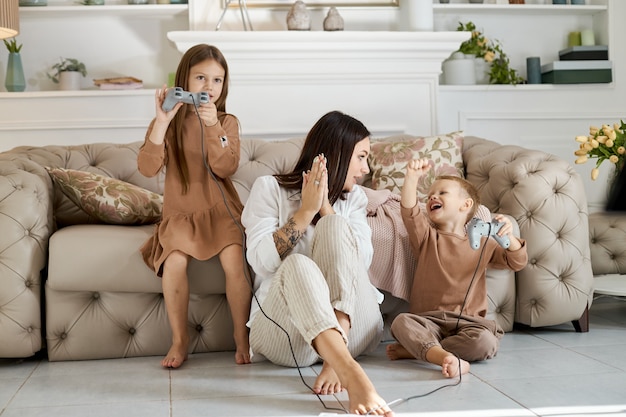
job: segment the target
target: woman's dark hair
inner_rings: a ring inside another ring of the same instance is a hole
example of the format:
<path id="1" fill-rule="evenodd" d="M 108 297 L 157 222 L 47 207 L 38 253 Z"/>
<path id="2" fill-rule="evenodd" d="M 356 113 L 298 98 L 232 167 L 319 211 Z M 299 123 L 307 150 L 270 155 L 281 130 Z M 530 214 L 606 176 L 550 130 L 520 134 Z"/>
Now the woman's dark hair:
<path id="1" fill-rule="evenodd" d="M 224 78 L 221 96 L 214 103 L 219 112 L 226 113 L 226 101 L 228 93 L 229 77 L 229 72 L 227 63 L 225 58 L 219 49 L 214 46 L 205 44 L 198 44 L 187 50 L 181 59 L 176 72 L 175 85 L 181 87 L 188 92 L 189 71 L 192 67 L 206 60 L 215 60 L 224 70 Z M 177 164 L 183 188 L 183 193 L 187 192 L 189 184 L 188 167 L 182 151 L 183 127 L 186 114 L 185 110 L 187 105 L 183 105 L 170 124 L 168 131 L 172 132 L 175 139 L 169 143 L 177 160 Z"/>
<path id="2" fill-rule="evenodd" d="M 329 199 L 331 206 L 340 198 L 344 198 L 343 188 L 345 183 L 350 162 L 356 144 L 371 135 L 364 125 L 356 119 L 339 111 L 333 111 L 326 114 L 319 119 L 308 133 L 299 158 L 292 172 L 275 176 L 282 187 L 298 191 L 302 189 L 303 178 L 302 173 L 311 169 L 314 158 L 320 154 L 324 155 L 327 160 Z"/>

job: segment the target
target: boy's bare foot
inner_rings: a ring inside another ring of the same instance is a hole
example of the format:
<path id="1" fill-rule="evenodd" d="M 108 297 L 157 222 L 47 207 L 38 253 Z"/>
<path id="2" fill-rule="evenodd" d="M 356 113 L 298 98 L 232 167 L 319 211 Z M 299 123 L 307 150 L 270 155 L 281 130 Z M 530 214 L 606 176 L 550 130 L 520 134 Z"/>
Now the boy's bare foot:
<path id="1" fill-rule="evenodd" d="M 386 350 L 387 355 L 390 360 L 407 359 L 415 359 L 415 357 L 409 352 L 399 343 L 395 343 L 387 345 Z"/>
<path id="2" fill-rule="evenodd" d="M 386 405 L 386 401 L 379 396 L 371 382 L 361 367 L 355 361 L 353 365 L 348 368 L 342 378 L 347 383 L 343 384 L 348 392 L 349 400 L 349 413 L 364 415 L 369 413 L 372 415 L 382 415 L 388 417 L 395 416 L 392 410 Z"/>
<path id="3" fill-rule="evenodd" d="M 188 359 L 187 346 L 183 346 L 182 344 L 173 344 L 164 359 L 162 360 L 161 365 L 165 368 L 174 369 L 178 368 Z"/>
<path id="4" fill-rule="evenodd" d="M 313 387 L 313 391 L 317 394 L 322 395 L 331 395 L 343 391 L 344 389 L 340 382 L 338 377 L 333 369 L 325 362 L 320 373 L 316 379 L 315 383 Z"/>
<path id="5" fill-rule="evenodd" d="M 470 363 L 462 359 L 460 359 L 453 355 L 449 355 L 443 359 L 442 368 L 442 373 L 445 377 L 452 378 L 456 377 L 460 374 L 468 374 L 470 367 Z"/>

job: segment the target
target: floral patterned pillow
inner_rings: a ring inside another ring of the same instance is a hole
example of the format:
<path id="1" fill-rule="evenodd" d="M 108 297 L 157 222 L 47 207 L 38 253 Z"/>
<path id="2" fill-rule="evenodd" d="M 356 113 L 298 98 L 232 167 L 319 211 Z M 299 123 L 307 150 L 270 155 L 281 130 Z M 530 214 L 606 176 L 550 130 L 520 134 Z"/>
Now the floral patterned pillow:
<path id="1" fill-rule="evenodd" d="M 461 131 L 430 137 L 419 137 L 407 135 L 400 135 L 392 136 L 382 139 L 373 139 L 371 143 L 371 152 L 369 158 L 369 164 L 371 172 L 371 189 L 387 189 L 395 193 L 400 193 L 403 186 L 407 163 L 412 159 L 429 158 L 432 169 L 419 181 L 417 190 L 419 200 L 423 201 L 427 194 L 429 188 L 437 175 L 453 175 L 464 177 L 464 167 L 462 156 L 463 135 Z"/>
<path id="2" fill-rule="evenodd" d="M 123 181 L 89 172 L 60 168 L 50 168 L 46 168 L 54 182 L 68 198 L 88 214 L 107 224 L 132 225 L 149 224 L 154 223 L 160 219 L 162 211 L 162 199 L 161 195 Z"/>

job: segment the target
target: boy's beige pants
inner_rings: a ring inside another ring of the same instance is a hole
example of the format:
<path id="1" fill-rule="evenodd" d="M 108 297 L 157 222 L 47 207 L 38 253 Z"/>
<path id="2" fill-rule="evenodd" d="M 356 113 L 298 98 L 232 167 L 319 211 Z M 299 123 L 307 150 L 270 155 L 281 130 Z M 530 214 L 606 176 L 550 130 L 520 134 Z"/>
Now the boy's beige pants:
<path id="1" fill-rule="evenodd" d="M 335 329 L 342 334 L 353 357 L 374 350 L 382 338 L 383 322 L 374 287 L 370 283 L 367 270 L 360 257 L 356 240 L 351 229 L 345 219 L 338 215 L 329 215 L 321 218 L 316 227 L 310 257 L 300 254 L 292 254 L 287 256 L 275 274 L 267 296 L 250 326 L 250 343 L 252 351 L 262 355 L 272 362 L 284 366 L 310 366 L 321 359 L 312 347 L 312 341 L 324 330 Z M 346 336 L 335 315 L 335 310 L 346 313 L 350 318 L 351 328 Z"/>

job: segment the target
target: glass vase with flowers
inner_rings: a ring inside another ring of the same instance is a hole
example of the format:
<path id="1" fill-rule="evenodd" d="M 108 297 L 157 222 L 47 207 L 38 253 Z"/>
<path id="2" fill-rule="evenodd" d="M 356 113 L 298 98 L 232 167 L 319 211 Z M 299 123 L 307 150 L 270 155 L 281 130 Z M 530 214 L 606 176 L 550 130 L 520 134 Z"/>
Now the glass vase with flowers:
<path id="1" fill-rule="evenodd" d="M 609 178 L 609 187 L 612 188 L 613 184 L 618 177 L 626 162 L 626 124 L 620 120 L 620 124 L 616 123 L 612 126 L 605 124 L 600 127 L 594 126 L 590 126 L 589 135 L 580 135 L 575 137 L 575 141 L 579 143 L 579 149 L 574 152 L 577 158 L 575 164 L 584 164 L 590 159 L 596 159 L 595 167 L 591 171 L 591 179 L 596 180 L 599 175 L 599 169 L 602 163 L 607 160 L 613 164 L 614 168 L 612 174 Z"/>

